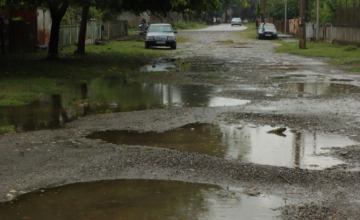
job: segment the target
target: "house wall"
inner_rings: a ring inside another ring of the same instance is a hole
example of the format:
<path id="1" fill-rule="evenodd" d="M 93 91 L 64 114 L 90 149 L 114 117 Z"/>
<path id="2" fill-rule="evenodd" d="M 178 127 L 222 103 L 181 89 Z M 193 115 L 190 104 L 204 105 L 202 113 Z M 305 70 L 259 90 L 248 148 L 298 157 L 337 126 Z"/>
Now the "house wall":
<path id="1" fill-rule="evenodd" d="M 44 8 L 38 8 L 37 11 L 37 18 L 38 38 L 38 45 L 49 45 L 51 29 L 52 22 L 51 15 L 49 10 Z"/>

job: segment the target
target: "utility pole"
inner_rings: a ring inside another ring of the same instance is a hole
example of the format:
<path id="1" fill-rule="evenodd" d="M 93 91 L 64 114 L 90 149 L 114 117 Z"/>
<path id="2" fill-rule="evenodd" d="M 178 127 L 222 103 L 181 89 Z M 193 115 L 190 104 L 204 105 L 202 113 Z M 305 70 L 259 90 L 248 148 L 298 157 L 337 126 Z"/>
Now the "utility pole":
<path id="1" fill-rule="evenodd" d="M 263 0 L 262 4 L 263 2 L 263 22 L 266 23 L 266 0 Z"/>
<path id="2" fill-rule="evenodd" d="M 284 25 L 285 23 L 284 34 L 288 33 L 287 32 L 286 28 L 287 26 L 286 27 L 287 21 L 287 0 L 285 0 L 285 20 Z"/>
<path id="3" fill-rule="evenodd" d="M 306 0 L 300 0 L 300 9 L 299 30 L 299 48 L 302 49 L 306 49 L 306 29 L 305 20 L 305 16 Z"/>
<path id="4" fill-rule="evenodd" d="M 316 29 L 316 42 L 318 42 L 320 32 L 319 31 L 319 0 L 317 0 L 317 14 Z"/>

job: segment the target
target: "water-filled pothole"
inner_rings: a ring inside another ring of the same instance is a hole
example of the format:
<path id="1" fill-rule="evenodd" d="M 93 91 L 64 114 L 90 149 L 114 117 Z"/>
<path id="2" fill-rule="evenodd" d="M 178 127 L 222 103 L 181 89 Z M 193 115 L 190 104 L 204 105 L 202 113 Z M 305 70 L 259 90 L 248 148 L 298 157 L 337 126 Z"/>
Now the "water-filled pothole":
<path id="1" fill-rule="evenodd" d="M 281 198 L 269 195 L 250 196 L 243 194 L 243 190 L 238 188 L 228 188 L 215 185 L 190 183 L 174 181 L 142 180 L 115 180 L 73 184 L 57 188 L 47 189 L 43 192 L 36 192 L 23 195 L 11 203 L 0 204 L 0 219 L 8 220 L 29 219 L 47 219 L 70 220 L 88 219 L 88 220 L 111 219 L 191 219 L 197 220 L 202 219 L 212 220 L 219 219 L 229 220 L 238 219 L 240 215 L 242 219 L 273 219 L 281 213 L 273 210 L 285 204 Z"/>
<path id="2" fill-rule="evenodd" d="M 332 78 L 334 79 L 330 79 L 330 81 L 337 81 L 348 82 L 355 81 L 352 79 L 340 79 Z"/>
<path id="3" fill-rule="evenodd" d="M 142 133 L 130 131 L 110 131 L 96 132 L 89 135 L 88 138 L 95 139 L 100 139 L 108 142 L 118 144 L 137 145 L 166 148 L 171 148 L 182 151 L 195 152 L 215 156 L 238 159 L 244 162 L 249 162 L 276 166 L 297 167 L 311 169 L 321 169 L 344 163 L 340 160 L 335 158 L 322 156 L 329 152 L 323 148 L 334 147 L 342 147 L 357 144 L 344 136 L 339 136 L 322 134 L 307 132 L 298 132 L 286 130 L 281 136 L 267 132 L 274 129 L 272 126 L 236 125 L 189 124 L 179 128 L 161 133 L 151 132 Z"/>
<path id="4" fill-rule="evenodd" d="M 84 115 L 143 110 L 155 108 L 161 108 L 174 106 L 195 107 L 205 107 L 232 106 L 243 105 L 250 102 L 249 100 L 242 100 L 218 97 L 214 97 L 214 94 L 222 90 L 209 86 L 187 85 L 172 85 L 137 83 L 128 83 L 124 77 L 104 77 L 90 80 L 86 83 L 70 88 L 68 92 L 60 94 L 49 94 L 45 95 L 40 99 L 26 106 L 14 107 L 0 107 L 0 126 L 14 126 L 15 131 L 23 131 L 36 130 L 50 128 L 58 128 L 62 126 L 66 123 Z"/>
<path id="5" fill-rule="evenodd" d="M 352 85 L 343 84 L 325 83 L 286 83 L 279 86 L 283 89 L 304 93 L 309 93 L 315 95 L 319 95 L 338 94 L 343 94 L 360 93 L 360 87 L 359 87 Z"/>
<path id="6" fill-rule="evenodd" d="M 289 75 L 282 75 L 269 77 L 269 79 L 276 80 L 287 79 L 295 77 L 307 77 L 307 75 L 296 74 L 293 74 Z"/>
<path id="7" fill-rule="evenodd" d="M 196 61 L 192 61 L 194 62 L 166 62 L 164 63 L 162 62 L 150 64 L 140 67 L 139 71 L 146 72 L 162 72 L 170 71 L 191 72 L 226 72 L 231 70 L 231 67 L 226 65 L 223 63 L 207 63 Z"/>

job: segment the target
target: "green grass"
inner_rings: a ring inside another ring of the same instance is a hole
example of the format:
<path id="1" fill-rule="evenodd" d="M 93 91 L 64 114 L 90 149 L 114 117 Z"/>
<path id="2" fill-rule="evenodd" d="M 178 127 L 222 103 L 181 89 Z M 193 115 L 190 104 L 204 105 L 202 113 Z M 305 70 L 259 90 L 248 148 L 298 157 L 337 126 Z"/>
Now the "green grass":
<path id="1" fill-rule="evenodd" d="M 360 48 L 352 46 L 344 46 L 337 44 L 330 44 L 321 42 L 317 43 L 307 42 L 307 49 L 299 49 L 299 44 L 296 42 L 290 42 L 276 41 L 282 44 L 275 50 L 279 53 L 289 53 L 309 56 L 320 57 L 331 57 L 330 63 L 335 65 L 346 64 L 360 64 Z M 353 68 L 356 69 L 358 68 Z"/>
<path id="2" fill-rule="evenodd" d="M 145 50 L 144 47 L 144 42 L 138 41 L 111 41 L 104 45 L 90 45 L 86 46 L 86 50 L 85 48 L 86 53 L 120 53 L 117 55 L 124 55 L 129 57 L 138 58 L 149 58 L 149 57 L 165 55 L 167 51 L 161 50 Z M 71 46 L 63 49 L 62 53 L 72 53 L 76 50 L 76 46 Z"/>
<path id="3" fill-rule="evenodd" d="M 205 22 L 200 23 L 198 22 L 191 21 L 187 22 L 187 23 L 183 21 L 184 22 L 172 22 L 171 24 L 174 30 L 187 30 L 200 29 L 208 27 Z"/>
<path id="4" fill-rule="evenodd" d="M 83 56 L 79 55 L 73 55 L 73 51 L 77 48 L 74 45 L 61 50 L 61 59 L 52 61 L 46 60 L 46 53 L 19 54 L 4 56 L 0 61 L 1 70 L 0 71 L 0 106 L 15 106 L 26 105 L 33 101 L 38 99 L 44 94 L 58 94 L 66 91 L 74 85 L 78 85 L 91 78 L 104 76 L 125 75 L 136 75 L 137 69 L 151 60 L 157 57 L 166 56 L 174 53 L 170 50 L 151 49 L 147 50 L 144 47 L 144 42 L 132 41 L 112 41 L 105 45 L 94 45 L 86 46 L 87 55 Z"/>
<path id="5" fill-rule="evenodd" d="M 247 29 L 242 31 L 238 31 L 238 32 L 234 34 L 235 38 L 240 39 L 245 39 L 256 40 L 256 33 L 257 29 L 256 28 L 255 23 L 247 23 L 245 26 L 245 24 L 242 26 L 248 27 Z"/>
<path id="6" fill-rule="evenodd" d="M 0 136 L 3 135 L 10 135 L 16 133 L 15 128 L 15 126 L 11 125 L 9 126 L 0 126 Z"/>

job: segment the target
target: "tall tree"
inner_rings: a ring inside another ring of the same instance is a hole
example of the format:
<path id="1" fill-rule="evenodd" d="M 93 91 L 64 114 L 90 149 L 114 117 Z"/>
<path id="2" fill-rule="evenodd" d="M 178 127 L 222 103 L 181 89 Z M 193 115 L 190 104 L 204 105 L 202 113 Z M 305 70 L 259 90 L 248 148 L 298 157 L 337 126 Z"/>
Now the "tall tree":
<path id="1" fill-rule="evenodd" d="M 299 4 L 300 9 L 300 13 L 299 11 L 301 23 L 299 26 L 299 48 L 302 49 L 306 49 L 306 29 L 305 20 L 305 16 L 306 0 L 300 0 L 300 6 Z"/>
<path id="2" fill-rule="evenodd" d="M 87 23 L 89 11 L 90 5 L 88 4 L 83 6 L 82 11 L 81 21 L 79 33 L 78 39 L 77 54 L 81 54 L 81 55 L 85 54 L 85 45 L 86 35 Z"/>
<path id="3" fill-rule="evenodd" d="M 62 19 L 66 12 L 66 11 L 70 4 L 69 0 L 62 0 L 64 1 L 56 0 L 48 0 L 47 3 L 51 14 L 52 22 L 50 37 L 49 48 L 48 59 L 53 59 L 58 57 L 58 53 L 59 49 L 58 45 L 59 39 L 60 24 Z"/>

